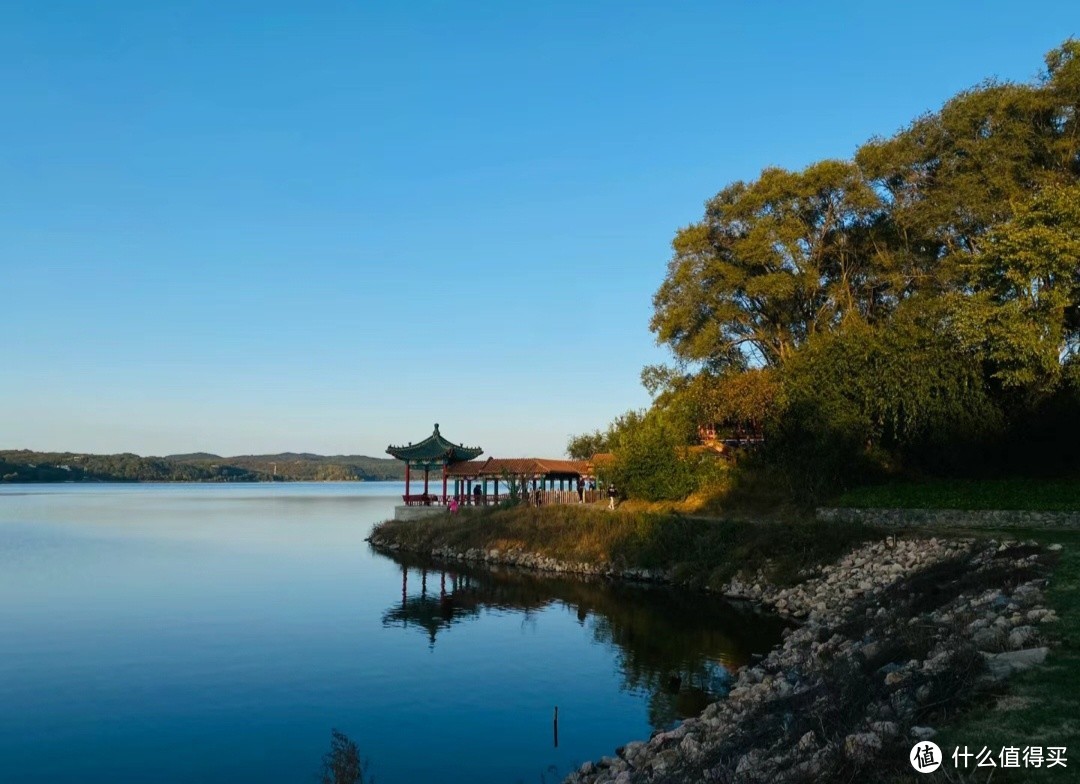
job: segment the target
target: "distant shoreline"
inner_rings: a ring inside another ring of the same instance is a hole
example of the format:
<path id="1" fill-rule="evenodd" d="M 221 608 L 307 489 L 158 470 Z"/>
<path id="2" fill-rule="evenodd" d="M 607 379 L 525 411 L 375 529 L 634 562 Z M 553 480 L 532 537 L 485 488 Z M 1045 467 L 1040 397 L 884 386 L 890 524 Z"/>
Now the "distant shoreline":
<path id="1" fill-rule="evenodd" d="M 309 453 L 284 453 L 225 457 L 210 453 L 197 453 L 145 457 L 130 453 L 103 455 L 67 452 L 39 452 L 27 450 L 0 450 L 0 484 L 152 482 L 244 483 L 261 482 L 333 481 L 404 481 L 404 464 L 394 459 L 355 455 L 326 456 Z"/>
<path id="2" fill-rule="evenodd" d="M 318 483 L 322 484 L 343 483 L 403 482 L 403 479 L 367 479 L 363 478 L 349 479 L 239 479 L 233 480 L 211 479 L 56 479 L 17 479 L 11 480 L 0 478 L 0 484 L 22 485 L 43 484 L 281 484 Z"/>

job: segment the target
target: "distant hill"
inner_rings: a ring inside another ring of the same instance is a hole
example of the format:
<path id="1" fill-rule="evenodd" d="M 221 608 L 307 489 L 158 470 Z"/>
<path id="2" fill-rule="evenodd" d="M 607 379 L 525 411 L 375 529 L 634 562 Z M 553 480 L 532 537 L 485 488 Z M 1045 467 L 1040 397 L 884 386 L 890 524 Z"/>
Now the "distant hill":
<path id="1" fill-rule="evenodd" d="M 310 453 L 285 453 L 266 455 L 246 455 L 227 457 L 196 455 L 173 455 L 164 459 L 187 465 L 206 466 L 225 464 L 257 473 L 284 481 L 404 480 L 404 464 L 394 459 L 354 455 L 323 456 Z"/>
<path id="2" fill-rule="evenodd" d="M 224 459 L 219 455 L 206 452 L 198 452 L 196 453 L 169 455 L 164 459 L 172 460 L 178 462 L 185 462 L 195 460 L 220 460 Z"/>
<path id="3" fill-rule="evenodd" d="M 146 481 L 207 482 L 400 480 L 404 478 L 404 465 L 394 459 L 363 456 L 323 456 L 307 453 L 289 453 L 224 457 L 209 453 L 196 453 L 158 457 L 144 457 L 129 453 L 102 455 L 79 453 L 46 453 L 27 450 L 0 450 L 0 482 L 133 482 Z"/>

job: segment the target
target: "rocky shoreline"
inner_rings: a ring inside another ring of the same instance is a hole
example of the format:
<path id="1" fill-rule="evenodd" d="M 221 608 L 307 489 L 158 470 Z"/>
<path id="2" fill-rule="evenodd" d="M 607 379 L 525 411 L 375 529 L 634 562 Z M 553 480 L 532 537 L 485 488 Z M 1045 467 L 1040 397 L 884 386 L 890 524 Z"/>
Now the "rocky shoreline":
<path id="1" fill-rule="evenodd" d="M 1031 542 L 960 539 L 890 538 L 865 545 L 786 588 L 770 584 L 762 571 L 732 579 L 722 588 L 725 596 L 757 602 L 798 623 L 760 663 L 739 670 L 728 697 L 707 707 L 701 716 L 646 740 L 629 743 L 611 756 L 584 765 L 565 780 L 574 784 L 707 781 L 728 782 L 806 782 L 828 780 L 885 780 L 908 767 L 907 756 L 914 741 L 937 734 L 931 725 L 944 715 L 993 693 L 1007 676 L 1044 661 L 1057 615 L 1043 605 L 1043 593 L 1058 546 L 1043 548 Z M 545 571 L 674 584 L 671 571 L 621 568 L 611 564 L 567 563 L 535 553 L 474 549 L 461 552 L 438 548 L 422 554 L 441 559 L 510 565 Z M 370 541 L 375 548 L 393 551 L 400 545 L 374 533 Z"/>

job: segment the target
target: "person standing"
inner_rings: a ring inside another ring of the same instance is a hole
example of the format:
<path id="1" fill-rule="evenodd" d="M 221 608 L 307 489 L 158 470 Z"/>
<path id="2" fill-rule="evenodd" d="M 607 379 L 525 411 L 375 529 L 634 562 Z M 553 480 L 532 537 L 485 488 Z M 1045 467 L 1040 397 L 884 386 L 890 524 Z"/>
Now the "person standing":
<path id="1" fill-rule="evenodd" d="M 579 503 L 584 503 L 585 481 L 583 477 L 579 476 L 577 480 L 577 492 L 579 496 Z"/>
<path id="2" fill-rule="evenodd" d="M 607 493 L 609 500 L 608 510 L 614 510 L 618 493 L 618 492 L 614 484 L 615 483 L 608 484 Z"/>

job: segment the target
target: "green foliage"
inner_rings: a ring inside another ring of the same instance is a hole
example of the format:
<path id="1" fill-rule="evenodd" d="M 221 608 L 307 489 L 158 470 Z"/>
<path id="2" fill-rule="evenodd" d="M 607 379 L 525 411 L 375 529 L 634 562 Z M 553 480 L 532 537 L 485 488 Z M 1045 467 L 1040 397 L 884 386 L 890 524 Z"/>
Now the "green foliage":
<path id="1" fill-rule="evenodd" d="M 571 459 L 580 460 L 590 460 L 594 455 L 607 452 L 610 448 L 608 433 L 597 430 L 592 432 L 571 436 L 566 447 L 566 452 Z"/>
<path id="2" fill-rule="evenodd" d="M 879 198 L 852 163 L 824 160 L 799 173 L 767 168 L 756 182 L 731 184 L 706 205 L 705 220 L 678 231 L 667 276 L 654 298 L 653 332 L 683 360 L 702 362 L 715 370 L 745 366 L 747 360 L 769 365 L 778 364 L 810 336 L 853 314 L 872 312 L 876 297 L 873 283 L 865 273 L 872 256 L 869 233 L 880 207 Z"/>
<path id="3" fill-rule="evenodd" d="M 977 361 L 934 327 L 934 313 L 919 312 L 917 300 L 913 302 L 886 325 L 877 328 L 857 323 L 816 340 L 782 369 L 784 401 L 789 405 L 808 405 L 814 402 L 836 419 L 853 421 L 869 446 L 908 449 L 922 441 L 950 441 L 968 434 L 976 435 L 1000 418 L 988 396 L 985 381 Z"/>
<path id="4" fill-rule="evenodd" d="M 835 504 L 842 507 L 869 508 L 991 510 L 1080 511 L 1080 481 L 1065 479 L 1010 478 L 997 480 L 939 480 L 920 482 L 899 482 L 855 488 L 841 496 Z"/>
<path id="5" fill-rule="evenodd" d="M 597 469 L 601 482 L 614 484 L 620 493 L 630 497 L 649 501 L 680 500 L 697 490 L 715 471 L 715 460 L 689 447 L 696 435 L 697 412 L 695 401 L 688 394 L 670 394 L 647 411 L 629 411 L 614 420 L 606 432 L 577 437 L 591 449 L 601 445 L 614 456 L 614 460 L 598 464 Z"/>
<path id="6" fill-rule="evenodd" d="M 680 369 L 647 367 L 642 378 L 662 410 L 683 399 L 701 422 L 719 422 L 752 430 L 764 425 L 768 447 L 752 461 L 778 475 L 793 497 L 810 504 L 835 490 L 898 471 L 942 473 L 1003 470 L 1025 448 L 1075 463 L 1078 456 L 1052 444 L 1052 435 L 1073 432 L 1080 417 L 1080 83 L 1080 42 L 1069 40 L 1047 56 L 1045 77 L 1032 84 L 988 82 L 961 93 L 890 137 L 869 140 L 850 161 L 821 161 L 796 172 L 766 168 L 755 181 L 731 183 L 707 203 L 703 220 L 677 231 L 666 278 L 654 297 L 653 331 L 674 353 Z M 660 433 L 650 436 L 655 447 L 667 446 Z"/>
<path id="7" fill-rule="evenodd" d="M 623 492 L 632 497 L 653 501 L 682 499 L 697 489 L 700 458 L 687 451 L 685 434 L 674 419 L 658 409 L 654 409 L 631 425 L 625 426 L 620 430 L 614 452 L 615 460 L 608 477 Z"/>
<path id="8" fill-rule="evenodd" d="M 1061 383 L 1065 364 L 1080 353 L 1080 185 L 1052 186 L 1035 193 L 1030 200 L 1018 205 L 1014 217 L 989 231 L 986 242 L 965 268 L 965 284 L 971 293 L 953 298 L 957 329 L 964 342 L 978 351 L 990 368 L 991 375 L 1008 389 L 1026 389 L 1036 394 L 1051 391 Z"/>
<path id="9" fill-rule="evenodd" d="M 979 364 L 929 324 L 935 313 L 921 311 L 915 300 L 886 325 L 873 327 L 855 322 L 833 334 L 819 336 L 782 368 L 783 403 L 767 430 L 767 458 L 782 468 L 792 496 L 810 504 L 832 492 L 904 467 L 935 471 L 956 469 L 1000 431 L 1002 416 L 990 397 Z"/>

